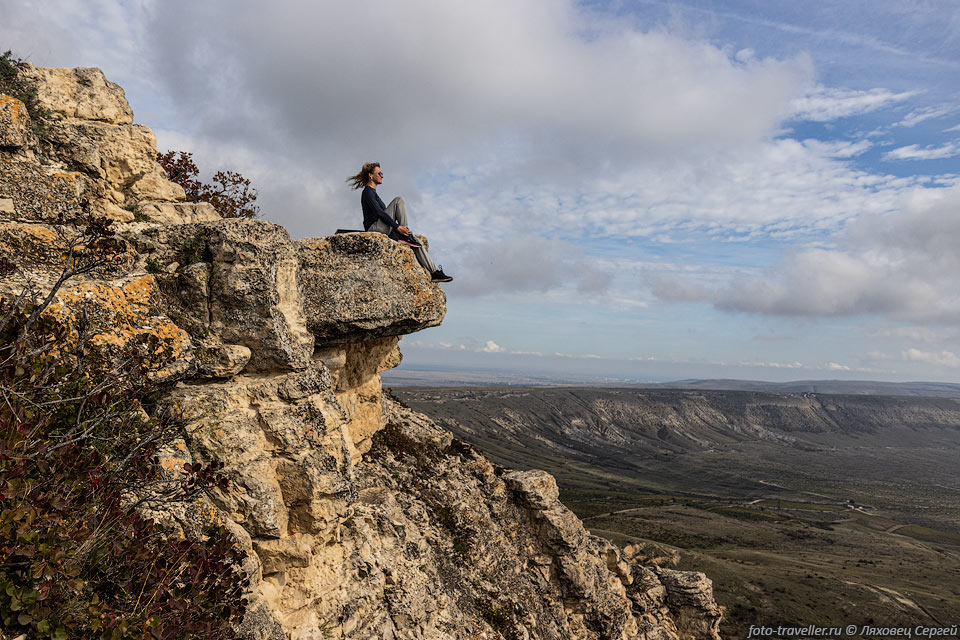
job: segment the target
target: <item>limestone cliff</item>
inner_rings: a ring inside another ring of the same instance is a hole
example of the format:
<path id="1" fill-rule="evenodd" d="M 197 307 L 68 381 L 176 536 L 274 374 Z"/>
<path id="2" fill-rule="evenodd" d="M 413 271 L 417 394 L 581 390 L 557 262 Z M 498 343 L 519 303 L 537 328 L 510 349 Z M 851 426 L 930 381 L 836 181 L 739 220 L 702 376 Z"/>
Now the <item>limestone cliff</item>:
<path id="1" fill-rule="evenodd" d="M 147 375 L 163 394 L 157 410 L 172 408 L 188 418 L 190 435 L 160 462 L 173 474 L 190 461 L 222 460 L 232 483 L 209 500 L 155 516 L 188 533 L 199 518 L 220 518 L 249 552 L 250 596 L 242 637 L 254 639 L 371 638 L 716 638 L 720 614 L 705 576 L 632 563 L 613 545 L 587 533 L 578 519 L 558 501 L 554 478 L 539 471 L 513 472 L 498 467 L 427 419 L 383 395 L 379 373 L 400 363 L 399 336 L 440 324 L 445 312 L 445 294 L 427 278 L 409 250 L 379 234 L 358 233 L 293 241 L 282 227 L 262 220 L 220 219 L 208 204 L 184 202 L 184 190 L 167 181 L 155 159 L 155 140 L 150 129 L 136 123 L 122 91 L 95 69 L 27 69 L 53 119 L 39 139 L 22 102 L 0 95 L 0 255 L 18 268 L 0 284 L 0 296 L 16 296 L 25 286 L 47 289 L 60 273 L 67 253 L 77 252 L 76 221 L 88 212 L 114 219 L 121 247 L 115 258 L 69 280 L 46 312 L 91 327 L 86 345 L 106 358 L 135 338 L 149 337 L 150 350 L 143 355 Z"/>

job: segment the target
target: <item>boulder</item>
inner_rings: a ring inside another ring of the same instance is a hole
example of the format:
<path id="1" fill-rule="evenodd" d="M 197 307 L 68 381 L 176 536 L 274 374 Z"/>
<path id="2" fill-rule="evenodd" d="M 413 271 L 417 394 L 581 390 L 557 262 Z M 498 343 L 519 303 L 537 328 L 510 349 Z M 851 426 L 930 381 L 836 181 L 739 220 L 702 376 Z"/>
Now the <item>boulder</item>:
<path id="1" fill-rule="evenodd" d="M 242 345 L 223 344 L 213 339 L 207 344 L 198 345 L 196 353 L 198 367 L 200 372 L 211 377 L 222 378 L 229 378 L 241 372 L 249 361 L 252 354 L 250 349 Z"/>
<path id="2" fill-rule="evenodd" d="M 384 234 L 371 232 L 342 234 L 298 241 L 300 269 L 299 280 L 303 293 L 308 327 L 320 345 L 365 341 L 371 338 L 407 334 L 440 324 L 445 314 L 445 295 L 417 262 L 410 247 L 391 240 Z"/>
<path id="3" fill-rule="evenodd" d="M 559 491 L 554 477 L 544 471 L 538 470 L 530 470 L 528 471 L 518 471 L 509 473 L 504 476 L 505 483 L 531 508 L 539 510 L 549 509 L 559 504 Z"/>
<path id="4" fill-rule="evenodd" d="M 52 113 L 70 119 L 92 120 L 105 122 L 111 124 L 131 124 L 133 120 L 133 113 L 120 86 L 107 80 L 101 70 L 96 68 L 40 68 L 27 64 L 20 73 L 36 83 L 38 103 Z"/>
<path id="5" fill-rule="evenodd" d="M 657 567 L 653 569 L 666 591 L 666 602 L 678 630 L 683 636 L 697 640 L 719 640 L 719 625 L 722 618 L 722 609 L 714 599 L 711 580 L 702 572 L 679 571 Z"/>

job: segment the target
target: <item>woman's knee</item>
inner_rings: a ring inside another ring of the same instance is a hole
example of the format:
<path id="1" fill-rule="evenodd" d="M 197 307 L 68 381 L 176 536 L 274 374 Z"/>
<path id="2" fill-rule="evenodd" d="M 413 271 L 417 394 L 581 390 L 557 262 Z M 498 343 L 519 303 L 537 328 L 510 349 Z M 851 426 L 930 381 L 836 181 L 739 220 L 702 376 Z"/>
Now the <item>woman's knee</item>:
<path id="1" fill-rule="evenodd" d="M 405 203 L 402 197 L 398 196 L 391 201 L 390 205 L 405 205 Z"/>

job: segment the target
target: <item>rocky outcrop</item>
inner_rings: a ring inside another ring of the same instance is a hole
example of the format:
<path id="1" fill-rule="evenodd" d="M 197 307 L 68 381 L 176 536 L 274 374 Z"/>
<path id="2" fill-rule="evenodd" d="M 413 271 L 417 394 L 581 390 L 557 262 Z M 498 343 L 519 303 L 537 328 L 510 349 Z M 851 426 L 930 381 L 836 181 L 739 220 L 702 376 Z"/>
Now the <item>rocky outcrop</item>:
<path id="1" fill-rule="evenodd" d="M 133 123 L 133 115 L 120 86 L 107 81 L 99 69 L 43 69 L 26 65 L 22 73 L 35 83 L 40 105 L 49 113 L 43 137 L 33 135 L 29 117 L 22 103 L 5 96 L 0 106 L 0 147 L 8 148 L 0 178 L 0 196 L 14 201 L 13 211 L 4 214 L 4 218 L 25 221 L 69 221 L 78 217 L 86 210 L 120 222 L 133 221 L 138 207 L 185 200 L 185 194 L 180 186 L 168 181 L 156 160 L 156 140 L 150 128 Z"/>
<path id="2" fill-rule="evenodd" d="M 540 471 L 508 472 L 417 413 L 385 397 L 378 374 L 400 363 L 399 337 L 441 323 L 446 299 L 405 247 L 378 234 L 361 233 L 293 241 L 282 227 L 262 220 L 220 220 L 208 206 L 184 202 L 182 189 L 166 181 L 156 163 L 153 133 L 134 122 L 122 91 L 96 70 L 29 69 L 43 106 L 56 116 L 42 137 L 35 137 L 21 104 L 0 101 L 0 256 L 18 267 L 0 286 L 0 297 L 50 285 L 67 266 L 96 253 L 78 222 L 91 211 L 117 220 L 110 257 L 79 271 L 46 311 L 79 330 L 92 359 L 105 362 L 133 349 L 158 391 L 157 411 L 173 410 L 186 419 L 188 436 L 159 461 L 169 474 L 178 474 L 186 463 L 220 460 L 231 483 L 206 501 L 152 515 L 192 536 L 201 517 L 224 521 L 249 555 L 243 569 L 250 580 L 249 606 L 241 634 L 248 639 L 381 638 L 716 638 L 719 613 L 705 576 L 637 565 L 611 544 L 587 533 L 578 519 L 559 502 L 554 478 Z"/>
<path id="3" fill-rule="evenodd" d="M 34 82 L 40 104 L 51 113 L 68 119 L 94 121 L 117 125 L 129 125 L 133 123 L 133 112 L 121 87 L 107 80 L 101 70 L 94 68 L 39 68 L 28 66 L 23 73 Z"/>

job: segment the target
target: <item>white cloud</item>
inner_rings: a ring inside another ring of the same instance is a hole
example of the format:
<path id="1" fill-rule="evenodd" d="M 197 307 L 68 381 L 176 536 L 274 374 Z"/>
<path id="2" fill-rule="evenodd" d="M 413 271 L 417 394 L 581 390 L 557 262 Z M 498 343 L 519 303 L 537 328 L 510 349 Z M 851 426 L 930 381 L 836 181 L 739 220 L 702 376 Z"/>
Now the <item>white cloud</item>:
<path id="1" fill-rule="evenodd" d="M 438 243 L 448 255 L 454 254 L 454 261 L 461 276 L 457 276 L 458 287 L 453 295 L 505 294 L 511 292 L 543 292 L 555 287 L 564 287 L 585 294 L 604 291 L 609 283 L 609 277 L 583 257 L 583 248 L 554 239 L 549 240 L 530 233 L 521 233 L 501 239 L 502 231 L 489 234 L 465 232 L 459 239 L 448 230 L 446 234 L 439 234 L 438 239 L 448 238 L 453 241 L 459 240 L 460 250 L 454 250 L 442 241 Z M 481 218 L 475 221 L 482 224 Z"/>
<path id="2" fill-rule="evenodd" d="M 645 33 L 588 12 L 569 0 L 533 0 L 529 2 L 440 3 L 423 0 L 377 6 L 377 11 L 362 12 L 346 3 L 281 0 L 270 5 L 251 3 L 225 8 L 224 3 L 175 0 L 156 5 L 150 25 L 152 53 L 175 101 L 208 130 L 212 124 L 225 140 L 260 133 L 263 142 L 310 152 L 315 157 L 361 150 L 402 157 L 404 164 L 436 162 L 435 151 L 519 138 L 556 150 L 571 141 L 597 146 L 616 142 L 647 154 L 678 146 L 751 138 L 773 129 L 785 102 L 799 92 L 811 73 L 808 61 L 738 63 L 719 48 L 655 32 Z M 209 24 L 219 24 L 218 36 L 210 33 Z"/>
<path id="3" fill-rule="evenodd" d="M 867 362 L 888 362 L 894 360 L 898 360 L 899 358 L 883 352 L 875 351 L 870 351 L 859 356 L 860 359 Z"/>
<path id="4" fill-rule="evenodd" d="M 803 364 L 796 361 L 787 363 L 775 362 L 765 362 L 743 361 L 739 361 L 736 366 L 761 367 L 779 369 L 799 369 L 804 368 Z"/>
<path id="5" fill-rule="evenodd" d="M 499 353 L 504 351 L 504 349 L 493 341 L 488 339 L 483 347 L 479 349 L 480 352 L 491 353 Z"/>
<path id="6" fill-rule="evenodd" d="M 568 176 L 556 183 L 552 170 L 514 174 L 511 167 L 452 168 L 435 187 L 425 188 L 420 206 L 440 246 L 454 247 L 463 242 L 463 251 L 486 253 L 485 243 L 509 242 L 511 237 L 551 233 L 576 247 L 585 236 L 616 239 L 650 237 L 663 242 L 697 233 L 724 240 L 746 240 L 770 236 L 782 241 L 838 229 L 852 217 L 895 210 L 901 190 L 922 183 L 920 179 L 871 174 L 854 168 L 840 156 L 851 155 L 866 147 L 867 142 L 829 143 L 781 139 L 711 151 L 679 162 L 666 160 L 612 168 L 603 177 Z"/>
<path id="7" fill-rule="evenodd" d="M 899 122 L 895 125 L 909 128 L 927 120 L 938 118 L 956 111 L 955 107 L 947 105 L 936 107 L 927 107 L 913 110 Z"/>
<path id="8" fill-rule="evenodd" d="M 803 141 L 804 146 L 811 151 L 820 154 L 825 157 L 838 158 L 849 158 L 858 156 L 869 150 L 874 144 L 868 140 L 852 141 L 835 140 L 831 141 L 821 141 L 813 139 L 808 139 Z"/>
<path id="9" fill-rule="evenodd" d="M 814 249 L 792 253 L 782 265 L 783 278 L 768 277 L 734 283 L 719 294 L 717 301 L 718 307 L 729 310 L 744 310 L 775 315 L 850 315 L 860 313 L 893 313 L 906 306 L 922 306 L 933 293 L 927 286 L 919 291 L 910 291 L 902 287 L 894 287 L 879 277 L 881 273 L 889 275 L 890 269 L 885 256 L 855 255 L 833 250 Z"/>
<path id="10" fill-rule="evenodd" d="M 850 371 L 851 369 L 849 366 L 833 362 L 829 362 L 824 365 L 826 370 L 833 371 Z"/>
<path id="11" fill-rule="evenodd" d="M 893 213 L 865 216 L 850 223 L 836 239 L 835 248 L 817 248 L 794 251 L 775 269 L 764 275 L 732 280 L 725 285 L 708 289 L 688 289 L 692 294 L 685 299 L 710 300 L 720 309 L 769 315 L 798 316 L 843 316 L 874 314 L 898 321 L 959 325 L 960 320 L 960 254 L 955 250 L 960 244 L 960 185 L 940 188 L 916 189 L 904 195 L 900 207 Z M 662 284 L 655 291 L 661 291 L 668 285 Z"/>
<path id="12" fill-rule="evenodd" d="M 930 146 L 921 149 L 917 144 L 897 148 L 883 155 L 885 160 L 921 160 L 951 158 L 960 155 L 960 143 L 956 142 L 951 142 L 938 147 Z"/>
<path id="13" fill-rule="evenodd" d="M 956 126 L 945 129 L 944 132 L 955 132 L 960 131 L 960 125 L 956 125 Z"/>
<path id="14" fill-rule="evenodd" d="M 950 342 L 960 342 L 960 330 L 941 327 L 911 326 L 904 327 L 875 327 L 866 332 L 869 337 L 916 343 L 923 343 L 933 345 L 939 345 Z"/>
<path id="15" fill-rule="evenodd" d="M 922 351 L 914 348 L 906 349 L 902 354 L 903 360 L 910 362 L 918 362 L 942 367 L 953 368 L 960 368 L 960 357 L 954 353 L 946 350 L 937 352 Z"/>
<path id="16" fill-rule="evenodd" d="M 902 102 L 914 96 L 917 92 L 893 92 L 887 89 L 877 88 L 866 91 L 835 88 L 818 85 L 810 90 L 805 96 L 790 101 L 790 115 L 797 120 L 819 121 L 823 122 L 851 116 L 864 114 Z"/>

